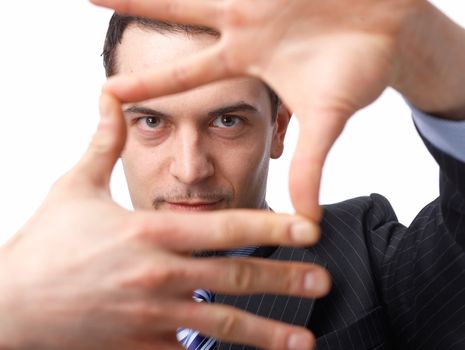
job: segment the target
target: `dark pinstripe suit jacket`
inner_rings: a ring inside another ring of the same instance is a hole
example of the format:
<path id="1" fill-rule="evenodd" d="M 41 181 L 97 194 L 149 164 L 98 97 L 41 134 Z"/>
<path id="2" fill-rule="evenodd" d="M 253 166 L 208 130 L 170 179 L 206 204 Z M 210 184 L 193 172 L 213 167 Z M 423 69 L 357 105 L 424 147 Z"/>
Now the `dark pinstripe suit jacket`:
<path id="1" fill-rule="evenodd" d="M 379 195 L 357 198 L 326 207 L 322 227 L 322 239 L 318 245 L 307 249 L 275 248 L 269 258 L 317 263 L 326 267 L 333 277 L 333 287 L 331 293 L 323 299 L 315 300 L 282 296 L 262 295 L 234 297 L 218 295 L 217 302 L 233 305 L 256 314 L 294 324 L 307 326 L 317 337 L 317 349 L 348 350 L 383 349 L 465 349 L 465 164 L 444 154 L 426 142 L 427 146 L 441 167 L 440 187 L 440 197 L 422 210 L 408 229 L 400 224 L 387 200 Z M 219 343 L 219 350 L 252 349 L 249 347 Z"/>

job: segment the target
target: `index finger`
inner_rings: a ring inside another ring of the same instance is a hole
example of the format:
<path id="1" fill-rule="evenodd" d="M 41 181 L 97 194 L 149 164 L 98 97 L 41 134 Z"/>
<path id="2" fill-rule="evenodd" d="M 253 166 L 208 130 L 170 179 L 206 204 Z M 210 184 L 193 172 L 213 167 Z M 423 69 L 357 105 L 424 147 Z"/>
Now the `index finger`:
<path id="1" fill-rule="evenodd" d="M 205 213 L 175 213 L 171 212 L 155 213 L 144 212 L 138 213 L 137 220 L 142 226 L 142 233 L 144 237 L 162 247 L 179 252 L 190 252 L 202 250 L 223 250 L 247 246 L 262 245 L 270 245 L 303 246 L 315 244 L 319 238 L 319 226 L 301 217 L 284 214 L 279 214 L 258 210 L 245 210 L 223 210 Z"/>
<path id="2" fill-rule="evenodd" d="M 224 51 L 223 46 L 218 43 L 199 52 L 174 63 L 169 63 L 160 67 L 156 67 L 150 68 L 139 74 L 118 75 L 110 77 L 104 86 L 104 91 L 108 91 L 117 97 L 123 102 L 132 102 L 141 101 L 160 96 L 184 91 L 215 81 L 228 78 L 234 76 L 224 57 Z"/>
<path id="3" fill-rule="evenodd" d="M 208 0 L 190 0 L 188 1 L 180 0 L 90 0 L 93 4 L 113 9 L 117 12 L 123 13 L 129 15 L 146 17 L 176 23 L 192 24 L 216 28 L 223 22 L 224 6 L 224 1 Z"/>

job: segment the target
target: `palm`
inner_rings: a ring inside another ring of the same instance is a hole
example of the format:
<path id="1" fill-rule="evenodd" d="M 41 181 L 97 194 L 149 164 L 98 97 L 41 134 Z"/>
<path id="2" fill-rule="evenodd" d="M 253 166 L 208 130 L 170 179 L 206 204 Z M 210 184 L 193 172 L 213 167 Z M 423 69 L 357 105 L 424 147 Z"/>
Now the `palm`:
<path id="1" fill-rule="evenodd" d="M 372 0 L 351 0 L 349 4 L 342 0 L 315 1 L 311 0 L 255 0 L 215 1 L 199 0 L 179 3 L 168 0 L 151 1 L 145 0 L 120 0 L 118 4 L 108 3 L 117 10 L 168 20 L 205 25 L 216 28 L 221 32 L 221 38 L 215 46 L 183 62 L 163 70 L 158 68 L 143 77 L 124 79 L 124 84 L 117 80 L 110 87 L 115 94 L 124 100 L 138 100 L 183 90 L 216 80 L 246 74 L 260 77 L 276 90 L 283 100 L 296 114 L 300 123 L 301 132 L 290 175 L 290 189 L 295 210 L 313 219 L 319 219 L 318 194 L 321 171 L 326 155 L 349 117 L 356 111 L 374 101 L 395 78 L 394 52 L 397 38 L 407 17 L 412 0 L 393 0 L 380 2 Z M 107 5 L 106 0 L 93 0 L 96 4 Z"/>

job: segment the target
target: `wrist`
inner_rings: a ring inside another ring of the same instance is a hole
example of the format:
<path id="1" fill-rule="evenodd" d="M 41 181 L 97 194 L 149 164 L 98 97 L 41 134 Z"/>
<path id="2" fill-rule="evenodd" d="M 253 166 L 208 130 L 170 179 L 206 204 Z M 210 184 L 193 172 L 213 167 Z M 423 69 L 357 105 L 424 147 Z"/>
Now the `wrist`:
<path id="1" fill-rule="evenodd" d="M 8 285 L 9 275 L 7 266 L 8 266 L 6 257 L 5 246 L 1 246 L 0 249 L 0 350 L 8 350 L 13 349 L 12 345 L 11 336 L 11 327 L 10 318 L 14 315 L 12 311 L 11 302 L 11 290 Z"/>
<path id="2" fill-rule="evenodd" d="M 9 261 L 8 254 L 8 245 L 0 246 L 0 350 L 14 350 L 21 349 L 19 342 L 22 332 L 24 335 L 28 332 L 23 329 L 18 328 L 18 315 L 21 311 L 20 307 L 21 303 L 18 299 L 19 293 L 17 293 L 14 287 L 14 276 L 15 272 Z"/>
<path id="3" fill-rule="evenodd" d="M 394 78 L 390 84 L 417 108 L 431 115 L 447 119 L 458 120 L 465 119 L 465 83 L 460 72 L 464 70 L 463 63 L 465 59 L 465 49 L 462 44 L 465 39 L 465 30 L 453 22 L 428 2 L 420 1 L 405 22 L 405 26 L 400 33 L 396 50 L 397 55 Z"/>

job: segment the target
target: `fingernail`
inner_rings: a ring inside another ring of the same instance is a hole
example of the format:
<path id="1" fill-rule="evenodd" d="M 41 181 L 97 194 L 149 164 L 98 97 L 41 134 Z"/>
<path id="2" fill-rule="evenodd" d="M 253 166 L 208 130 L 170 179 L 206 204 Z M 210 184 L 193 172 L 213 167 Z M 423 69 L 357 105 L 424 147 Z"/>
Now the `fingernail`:
<path id="1" fill-rule="evenodd" d="M 316 279 L 314 273 L 309 272 L 305 275 L 304 280 L 304 289 L 308 291 L 309 290 L 314 290 L 314 289 L 316 285 Z"/>
<path id="2" fill-rule="evenodd" d="M 300 221 L 293 224 L 292 223 L 291 230 L 291 236 L 294 241 L 299 242 L 303 242 L 301 243 L 307 242 L 309 243 L 313 241 L 312 231 L 312 227 L 309 222 L 304 221 Z"/>
<path id="3" fill-rule="evenodd" d="M 311 349 L 311 343 L 308 336 L 304 334 L 299 333 L 295 333 L 290 336 L 288 342 L 288 349 L 291 350 L 307 350 Z"/>

